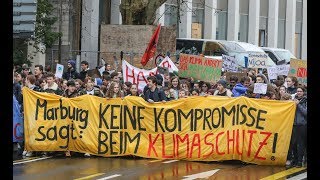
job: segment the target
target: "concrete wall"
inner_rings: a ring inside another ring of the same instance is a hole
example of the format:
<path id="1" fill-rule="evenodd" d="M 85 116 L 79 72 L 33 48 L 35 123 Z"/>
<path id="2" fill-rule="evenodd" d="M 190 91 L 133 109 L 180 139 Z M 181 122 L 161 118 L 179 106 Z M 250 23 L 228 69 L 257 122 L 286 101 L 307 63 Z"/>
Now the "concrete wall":
<path id="1" fill-rule="evenodd" d="M 99 33 L 99 0 L 83 0 L 82 3 L 82 16 L 81 37 L 81 61 L 85 61 L 84 60 L 88 61 L 90 67 L 97 67 L 98 53 L 94 53 L 98 51 Z M 83 52 L 86 51 L 88 52 Z"/>
<path id="2" fill-rule="evenodd" d="M 124 59 L 130 63 L 137 67 L 143 67 L 140 63 L 141 58 L 146 49 L 147 46 L 153 33 L 156 29 L 156 26 L 148 25 L 101 25 L 100 42 L 100 57 L 104 59 L 107 63 L 111 64 L 115 67 L 113 55 L 114 57 L 115 55 L 119 62 L 119 64 L 121 70 L 120 53 L 122 51 L 128 54 L 124 54 Z M 160 53 L 166 53 L 167 51 L 171 52 L 171 56 L 175 52 L 175 48 L 176 32 L 175 27 L 166 27 L 162 26 L 161 29 L 158 43 L 157 48 L 155 55 L 156 56 Z M 145 66 L 148 68 L 154 67 L 154 62 L 150 62 Z M 131 62 L 129 54 L 131 52 L 135 53 Z"/>

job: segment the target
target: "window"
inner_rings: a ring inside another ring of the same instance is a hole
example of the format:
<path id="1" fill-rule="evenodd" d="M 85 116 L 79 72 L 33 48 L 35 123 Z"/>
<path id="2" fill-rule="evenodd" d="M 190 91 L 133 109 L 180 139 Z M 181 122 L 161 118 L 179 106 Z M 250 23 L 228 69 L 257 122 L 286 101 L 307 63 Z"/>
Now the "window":
<path id="1" fill-rule="evenodd" d="M 285 48 L 285 32 L 286 10 L 286 0 L 279 0 L 279 8 L 278 25 L 278 38 L 277 47 L 280 48 Z"/>
<path id="2" fill-rule="evenodd" d="M 169 26 L 177 24 L 177 9 L 176 5 L 170 4 L 165 4 L 165 9 L 164 20 L 164 24 L 165 26 Z"/>
<path id="3" fill-rule="evenodd" d="M 297 58 L 301 58 L 301 52 L 302 34 L 302 22 L 303 14 L 302 16 L 303 10 L 303 1 L 301 0 L 297 0 L 296 5 L 296 16 L 295 33 L 295 51 L 294 53 Z"/>
<path id="4" fill-rule="evenodd" d="M 259 46 L 263 47 L 267 46 L 267 39 L 268 39 L 266 31 L 267 33 L 268 29 L 268 16 L 269 4 L 269 0 L 260 0 L 260 9 L 259 26 Z"/>
<path id="5" fill-rule="evenodd" d="M 239 34 L 238 40 L 241 42 L 248 42 L 248 25 L 249 17 L 248 19 L 249 11 L 249 0 L 240 0 L 239 5 L 240 13 Z"/>
<path id="6" fill-rule="evenodd" d="M 217 42 L 206 42 L 205 44 L 204 55 L 211 56 L 223 56 L 221 55 L 226 53 L 225 52 L 221 47 L 221 45 Z"/>
<path id="7" fill-rule="evenodd" d="M 204 3 L 202 3 L 198 0 L 199 1 L 195 1 L 195 0 L 191 2 L 193 2 L 192 13 L 192 38 L 200 38 L 200 40 L 203 36 L 204 28 L 203 30 L 204 18 Z"/>
<path id="8" fill-rule="evenodd" d="M 275 64 L 276 62 L 277 64 L 277 59 L 273 53 L 269 51 L 265 51 Z"/>
<path id="9" fill-rule="evenodd" d="M 177 39 L 176 44 L 176 50 L 178 50 L 182 52 L 180 53 L 190 54 L 194 54 L 198 55 L 198 54 L 202 53 L 202 48 L 204 41 L 184 39 Z"/>
<path id="10" fill-rule="evenodd" d="M 227 20 L 228 0 L 217 0 L 217 9 L 219 10 L 217 14 L 216 15 L 216 23 L 217 21 L 216 28 L 216 39 L 221 40 L 226 40 L 227 38 Z"/>
<path id="11" fill-rule="evenodd" d="M 266 45 L 266 33 L 264 32 L 267 32 L 263 29 L 260 29 L 259 32 L 259 46 L 261 47 L 265 47 Z"/>

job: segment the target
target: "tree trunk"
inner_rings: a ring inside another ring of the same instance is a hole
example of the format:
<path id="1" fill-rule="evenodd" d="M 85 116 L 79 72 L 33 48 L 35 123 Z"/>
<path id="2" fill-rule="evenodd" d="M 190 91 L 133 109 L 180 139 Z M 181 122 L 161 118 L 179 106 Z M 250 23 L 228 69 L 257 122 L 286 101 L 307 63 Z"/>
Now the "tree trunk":
<path id="1" fill-rule="evenodd" d="M 120 10 L 122 17 L 122 24 L 127 25 L 151 25 L 153 24 L 156 17 L 156 10 L 167 0 L 123 0 L 120 5 Z"/>

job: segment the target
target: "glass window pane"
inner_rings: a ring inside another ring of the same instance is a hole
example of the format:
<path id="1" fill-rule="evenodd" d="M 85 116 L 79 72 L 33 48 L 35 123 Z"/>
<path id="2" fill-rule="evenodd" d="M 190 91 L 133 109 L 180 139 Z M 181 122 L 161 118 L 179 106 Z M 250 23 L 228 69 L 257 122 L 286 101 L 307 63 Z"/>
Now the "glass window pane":
<path id="1" fill-rule="evenodd" d="M 266 30 L 267 33 L 267 30 L 268 18 L 262 17 L 260 17 L 259 22 L 259 29 L 263 29 Z"/>
<path id="2" fill-rule="evenodd" d="M 240 15 L 240 26 L 239 30 L 240 34 L 239 41 L 242 42 L 248 42 L 248 15 Z"/>
<path id="3" fill-rule="evenodd" d="M 177 0 L 167 0 L 166 3 L 168 4 L 172 4 L 177 5 Z"/>
<path id="4" fill-rule="evenodd" d="M 240 14 L 249 14 L 249 0 L 240 0 L 239 2 L 239 6 Z"/>
<path id="5" fill-rule="evenodd" d="M 297 0 L 296 7 L 296 21 L 302 21 L 302 9 L 303 5 L 302 7 L 302 2 L 298 2 Z"/>
<path id="6" fill-rule="evenodd" d="M 279 19 L 285 19 L 286 17 L 286 0 L 279 0 Z"/>
<path id="7" fill-rule="evenodd" d="M 296 22 L 295 25 L 295 33 L 302 33 L 302 22 Z"/>
<path id="8" fill-rule="evenodd" d="M 192 23 L 192 38 L 202 38 L 203 36 L 203 31 L 204 33 L 203 27 L 204 13 L 204 9 L 197 9 L 193 8 Z"/>
<path id="9" fill-rule="evenodd" d="M 217 9 L 224 11 L 227 11 L 228 9 L 228 0 L 217 0 Z"/>
<path id="10" fill-rule="evenodd" d="M 206 3 L 202 0 L 192 0 L 192 7 L 195 8 L 204 8 L 204 3 Z"/>
<path id="11" fill-rule="evenodd" d="M 280 20 L 279 18 L 278 23 L 278 38 L 277 47 L 279 48 L 283 48 L 284 50 L 285 46 L 285 20 Z"/>
<path id="12" fill-rule="evenodd" d="M 260 0 L 260 16 L 268 17 L 268 12 L 269 4 L 269 0 Z"/>
<path id="13" fill-rule="evenodd" d="M 227 38 L 227 12 L 220 12 L 216 15 L 217 19 L 216 34 L 216 39 L 219 40 L 226 40 Z"/>
<path id="14" fill-rule="evenodd" d="M 165 26 L 169 26 L 172 25 L 177 24 L 177 8 L 175 6 L 171 5 L 165 4 L 165 11 L 164 24 Z"/>

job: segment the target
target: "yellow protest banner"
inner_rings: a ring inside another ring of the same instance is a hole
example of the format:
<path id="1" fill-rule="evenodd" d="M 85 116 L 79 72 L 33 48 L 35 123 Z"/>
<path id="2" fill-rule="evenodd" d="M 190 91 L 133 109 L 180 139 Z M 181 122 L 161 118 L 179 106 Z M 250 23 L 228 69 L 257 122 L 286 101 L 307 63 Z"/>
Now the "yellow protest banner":
<path id="1" fill-rule="evenodd" d="M 296 107 L 295 102 L 257 99 L 251 99 L 244 97 L 233 98 L 212 96 L 204 97 L 191 97 L 168 102 L 151 104 L 138 97 L 129 96 L 122 99 L 108 99 L 87 95 L 69 99 L 60 96 L 36 92 L 23 87 L 24 108 L 25 148 L 31 151 L 63 151 L 67 150 L 107 157 L 114 156 L 134 155 L 147 158 L 168 159 L 180 159 L 194 161 L 206 161 L 239 160 L 250 163 L 269 165 L 285 165 Z"/>

